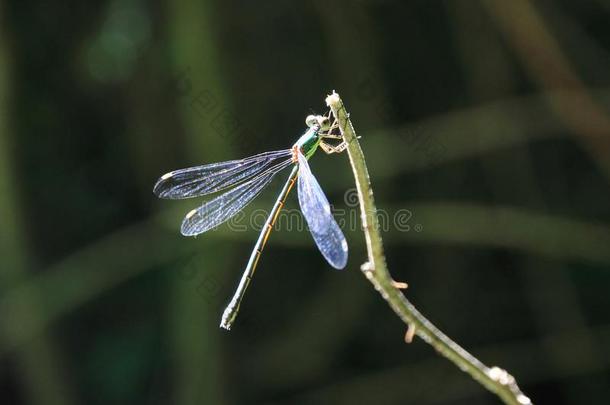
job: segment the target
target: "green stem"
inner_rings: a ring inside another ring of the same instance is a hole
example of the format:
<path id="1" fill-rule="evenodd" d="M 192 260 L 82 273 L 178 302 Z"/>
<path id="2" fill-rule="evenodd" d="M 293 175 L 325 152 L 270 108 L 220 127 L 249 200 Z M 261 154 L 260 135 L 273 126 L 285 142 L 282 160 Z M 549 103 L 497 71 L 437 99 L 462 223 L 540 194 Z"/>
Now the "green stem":
<path id="1" fill-rule="evenodd" d="M 504 403 L 512 405 L 531 405 L 531 400 L 522 393 L 513 377 L 505 371 L 497 367 L 489 368 L 440 331 L 411 304 L 397 287 L 387 268 L 370 180 L 364 156 L 351 121 L 343 103 L 338 94 L 334 92 L 325 99 L 338 123 L 342 135 L 347 145 L 347 150 L 355 179 L 368 255 L 368 262 L 361 267 L 364 274 L 395 312 L 410 327 L 405 339 L 410 340 L 409 334 L 414 333 L 436 349 L 440 353 L 500 398 Z"/>

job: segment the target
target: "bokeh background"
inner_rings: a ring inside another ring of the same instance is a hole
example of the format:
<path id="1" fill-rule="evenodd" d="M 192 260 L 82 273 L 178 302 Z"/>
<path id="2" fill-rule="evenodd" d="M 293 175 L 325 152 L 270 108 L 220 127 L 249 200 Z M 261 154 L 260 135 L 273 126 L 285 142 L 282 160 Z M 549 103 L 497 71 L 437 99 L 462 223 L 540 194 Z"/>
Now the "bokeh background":
<path id="1" fill-rule="evenodd" d="M 156 178 L 169 170 L 290 147 L 304 129 L 305 115 L 325 112 L 324 97 L 335 88 L 346 102 L 365 152 L 377 203 L 390 221 L 383 234 L 389 266 L 395 279 L 409 282 L 407 297 L 439 327 L 485 363 L 508 369 L 536 404 L 606 404 L 610 393 L 610 191 L 610 3 L 606 0 L 561 0 L 401 1 L 383 0 L 267 1 L 109 0 L 94 2 L 3 1 L 0 5 L 0 401 L 4 404 L 498 404 L 497 399 L 418 339 L 410 345 L 403 344 L 404 327 L 358 270 L 366 252 L 350 192 L 354 187 L 346 155 L 316 155 L 310 163 L 334 207 L 345 213 L 350 258 L 346 271 L 334 271 L 325 263 L 306 231 L 279 229 L 270 239 L 233 331 L 218 329 L 221 312 L 233 292 L 257 235 L 256 229 L 223 227 L 194 239 L 179 236 L 182 216 L 204 200 L 160 201 L 150 193 Z M 269 209 L 284 179 L 283 174 L 245 211 L 244 222 L 254 210 Z M 295 193 L 287 207 L 298 210 Z"/>

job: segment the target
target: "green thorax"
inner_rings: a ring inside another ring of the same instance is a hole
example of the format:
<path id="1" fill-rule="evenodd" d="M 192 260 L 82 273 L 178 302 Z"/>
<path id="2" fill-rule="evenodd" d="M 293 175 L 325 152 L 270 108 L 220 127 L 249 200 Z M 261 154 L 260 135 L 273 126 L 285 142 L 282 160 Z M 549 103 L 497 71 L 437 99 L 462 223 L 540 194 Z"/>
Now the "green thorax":
<path id="1" fill-rule="evenodd" d="M 298 146 L 302 151 L 305 157 L 308 159 L 314 154 L 321 140 L 321 139 L 318 135 L 319 131 L 319 127 L 313 126 L 308 129 L 297 141 L 294 146 Z"/>

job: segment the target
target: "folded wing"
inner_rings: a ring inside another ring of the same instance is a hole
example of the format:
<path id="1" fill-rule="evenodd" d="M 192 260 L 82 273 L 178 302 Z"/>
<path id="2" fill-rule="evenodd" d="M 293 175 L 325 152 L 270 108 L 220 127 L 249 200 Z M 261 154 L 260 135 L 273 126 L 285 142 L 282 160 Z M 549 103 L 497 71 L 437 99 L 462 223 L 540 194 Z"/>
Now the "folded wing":
<path id="1" fill-rule="evenodd" d="M 329 264 L 335 268 L 340 269 L 344 268 L 347 262 L 348 252 L 348 247 L 344 236 L 333 216 L 331 212 L 330 205 L 319 184 L 313 175 L 309 166 L 307 160 L 303 154 L 299 153 L 298 158 L 299 167 L 298 188 L 298 193 L 300 206 L 314 240 L 320 251 Z"/>

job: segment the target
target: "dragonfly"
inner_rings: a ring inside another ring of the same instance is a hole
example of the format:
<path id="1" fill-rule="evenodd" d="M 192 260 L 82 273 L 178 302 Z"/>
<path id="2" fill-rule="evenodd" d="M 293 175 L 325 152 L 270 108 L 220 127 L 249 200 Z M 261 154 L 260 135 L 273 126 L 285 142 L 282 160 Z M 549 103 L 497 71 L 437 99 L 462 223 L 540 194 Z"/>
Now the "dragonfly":
<path id="1" fill-rule="evenodd" d="M 333 268 L 342 269 L 346 266 L 348 255 L 348 246 L 344 235 L 334 218 L 328 201 L 307 162 L 319 147 L 327 154 L 343 152 L 347 146 L 341 135 L 332 132 L 338 126 L 335 120 L 331 126 L 329 115 L 311 115 L 306 118 L 307 130 L 290 149 L 266 152 L 243 159 L 215 163 L 172 171 L 161 176 L 153 188 L 153 193 L 160 198 L 171 199 L 185 199 L 223 192 L 186 214 L 181 226 L 181 233 L 185 236 L 196 236 L 221 225 L 242 210 L 267 187 L 277 174 L 290 167 L 291 171 L 269 214 L 256 242 L 236 290 L 222 315 L 220 327 L 229 330 L 235 321 L 243 298 L 257 267 L 260 257 L 278 217 L 294 184 L 298 182 L 298 198 L 300 207 L 314 241 L 322 255 Z"/>

